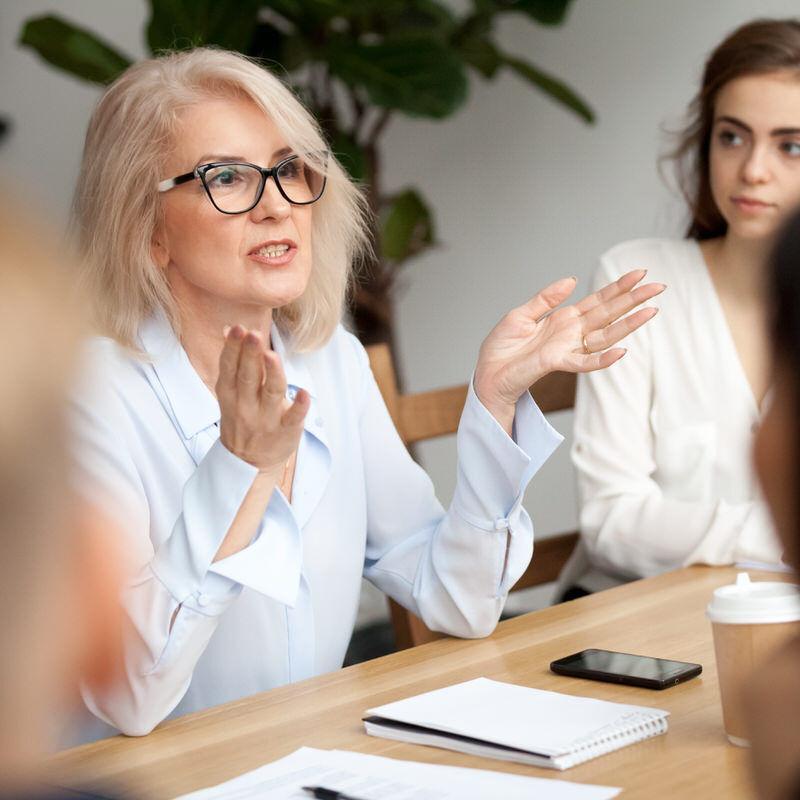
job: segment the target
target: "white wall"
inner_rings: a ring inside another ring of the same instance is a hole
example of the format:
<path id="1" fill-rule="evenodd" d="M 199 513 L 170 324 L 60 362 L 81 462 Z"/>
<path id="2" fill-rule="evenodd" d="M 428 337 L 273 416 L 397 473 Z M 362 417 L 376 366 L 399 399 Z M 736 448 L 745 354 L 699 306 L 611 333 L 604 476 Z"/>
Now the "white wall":
<path id="1" fill-rule="evenodd" d="M 98 89 L 52 68 L 29 49 L 18 46 L 17 41 L 24 20 L 40 15 L 56 13 L 83 27 L 94 30 L 133 58 L 145 55 L 143 23 L 148 10 L 144 0 L 56 0 L 4 0 L 0 5 L 0 114 L 11 117 L 14 127 L 12 133 L 0 146 L 0 174 L 7 180 L 13 176 L 16 183 L 25 188 L 45 211 L 51 224 L 57 226 L 63 225 L 67 217 L 73 185 L 78 171 L 87 121 L 99 93 Z"/>
<path id="2" fill-rule="evenodd" d="M 424 192 L 436 210 L 439 248 L 410 265 L 403 277 L 398 297 L 397 320 L 408 388 L 419 390 L 467 380 L 482 338 L 503 312 L 558 276 L 576 274 L 584 291 L 598 254 L 618 241 L 637 236 L 681 234 L 682 208 L 657 177 L 656 158 L 664 143 L 659 131 L 663 123 L 677 122 L 696 87 L 705 54 L 731 29 L 754 16 L 800 14 L 796 0 L 576 0 L 565 27 L 551 29 L 537 27 L 520 16 L 510 17 L 499 27 L 501 46 L 568 80 L 597 110 L 598 123 L 589 127 L 509 74 L 489 83 L 475 79 L 468 106 L 443 124 L 399 119 L 388 128 L 385 144 L 386 187 L 396 189 L 411 183 Z M 41 200 L 53 225 L 65 220 L 87 117 L 98 92 L 53 70 L 15 43 L 23 18 L 53 10 L 101 33 L 132 56 L 142 55 L 146 3 L 99 0 L 5 0 L 0 6 L 0 111 L 12 116 L 16 130 L 0 151 L 0 175 L 24 178 Z M 536 478 L 526 500 L 540 535 L 575 528 L 577 517 L 573 478 L 565 444 Z M 454 486 L 452 441 L 426 444 L 420 452 L 445 500 Z M 568 435 L 572 416 L 562 413 L 553 422 Z"/>

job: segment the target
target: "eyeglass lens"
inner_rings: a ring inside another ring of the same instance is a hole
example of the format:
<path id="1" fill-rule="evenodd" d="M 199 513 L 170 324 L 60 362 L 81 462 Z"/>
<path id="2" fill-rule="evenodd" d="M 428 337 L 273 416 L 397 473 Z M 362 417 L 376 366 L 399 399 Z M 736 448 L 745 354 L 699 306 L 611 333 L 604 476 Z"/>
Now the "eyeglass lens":
<path id="1" fill-rule="evenodd" d="M 214 203 L 220 210 L 229 213 L 241 213 L 250 209 L 257 202 L 262 180 L 262 173 L 254 167 L 243 164 L 227 164 L 214 167 L 205 172 L 204 181 Z M 291 203 L 304 204 L 315 201 L 321 196 L 324 186 L 323 175 L 308 164 L 300 157 L 295 157 L 283 162 L 279 167 L 275 179 L 283 193 Z"/>

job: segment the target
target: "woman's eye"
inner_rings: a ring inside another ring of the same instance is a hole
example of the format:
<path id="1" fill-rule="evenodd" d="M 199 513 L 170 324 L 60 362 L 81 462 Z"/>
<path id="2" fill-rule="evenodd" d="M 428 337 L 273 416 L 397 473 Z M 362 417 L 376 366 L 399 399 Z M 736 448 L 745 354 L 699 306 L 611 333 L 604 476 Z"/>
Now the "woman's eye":
<path id="1" fill-rule="evenodd" d="M 723 146 L 732 147 L 741 144 L 743 140 L 739 134 L 730 130 L 724 130 L 718 133 L 718 139 Z"/>
<path id="2" fill-rule="evenodd" d="M 235 170 L 227 169 L 214 174 L 211 178 L 211 182 L 220 186 L 229 186 L 233 184 L 238 177 L 238 175 Z"/>
<path id="3" fill-rule="evenodd" d="M 279 177 L 283 179 L 298 179 L 300 172 L 299 163 L 296 161 L 292 161 L 283 165 L 279 170 Z"/>
<path id="4" fill-rule="evenodd" d="M 800 157 L 800 141 L 786 141 L 781 143 L 781 148 L 784 153 L 791 157 Z"/>

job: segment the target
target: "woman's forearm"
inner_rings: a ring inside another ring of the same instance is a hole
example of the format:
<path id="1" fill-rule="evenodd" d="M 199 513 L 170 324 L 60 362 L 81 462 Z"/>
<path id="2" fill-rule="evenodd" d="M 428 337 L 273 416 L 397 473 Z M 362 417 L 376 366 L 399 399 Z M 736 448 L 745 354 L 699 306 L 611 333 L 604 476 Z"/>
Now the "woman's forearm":
<path id="1" fill-rule="evenodd" d="M 213 560 L 215 562 L 219 561 L 242 550 L 250 544 L 260 525 L 272 494 L 280 479 L 280 475 L 273 472 L 259 472 L 256 476 L 228 531 Z"/>

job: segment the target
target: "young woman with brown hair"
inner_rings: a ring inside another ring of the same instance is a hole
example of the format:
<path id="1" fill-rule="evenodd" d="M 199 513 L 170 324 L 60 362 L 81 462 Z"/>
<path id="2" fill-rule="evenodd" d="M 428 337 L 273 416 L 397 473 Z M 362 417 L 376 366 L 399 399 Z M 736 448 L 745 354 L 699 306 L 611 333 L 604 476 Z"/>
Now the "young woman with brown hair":
<path id="1" fill-rule="evenodd" d="M 565 599 L 693 563 L 723 564 L 745 559 L 776 563 L 782 555 L 760 496 L 748 456 L 769 384 L 764 276 L 767 258 L 777 230 L 800 199 L 800 20 L 755 20 L 732 33 L 711 53 L 675 155 L 691 217 L 686 239 L 642 239 L 618 245 L 602 256 L 595 280 L 602 285 L 636 266 L 648 266 L 650 278 L 670 285 L 670 292 L 659 298 L 660 320 L 631 337 L 629 356 L 615 370 L 580 377 L 576 409 L 574 456 L 581 498 L 581 542 L 560 580 Z"/>

